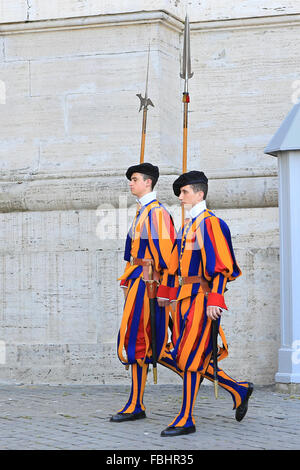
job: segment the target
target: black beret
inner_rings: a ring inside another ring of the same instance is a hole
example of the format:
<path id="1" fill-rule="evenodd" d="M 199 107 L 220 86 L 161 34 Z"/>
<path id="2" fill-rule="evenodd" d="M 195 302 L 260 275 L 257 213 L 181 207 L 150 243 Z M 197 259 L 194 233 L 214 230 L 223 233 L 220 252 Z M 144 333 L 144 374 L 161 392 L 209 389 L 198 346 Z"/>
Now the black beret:
<path id="1" fill-rule="evenodd" d="M 175 180 L 173 184 L 173 188 L 174 194 L 178 197 L 180 194 L 180 188 L 184 186 L 193 184 L 202 183 L 207 184 L 208 180 L 204 173 L 199 171 L 191 171 L 186 173 L 185 173 L 180 176 Z"/>
<path id="2" fill-rule="evenodd" d="M 126 173 L 126 177 L 130 180 L 133 173 L 135 173 L 135 172 L 151 176 L 152 177 L 157 181 L 159 177 L 159 168 L 149 163 L 146 162 L 141 164 L 129 167 Z"/>

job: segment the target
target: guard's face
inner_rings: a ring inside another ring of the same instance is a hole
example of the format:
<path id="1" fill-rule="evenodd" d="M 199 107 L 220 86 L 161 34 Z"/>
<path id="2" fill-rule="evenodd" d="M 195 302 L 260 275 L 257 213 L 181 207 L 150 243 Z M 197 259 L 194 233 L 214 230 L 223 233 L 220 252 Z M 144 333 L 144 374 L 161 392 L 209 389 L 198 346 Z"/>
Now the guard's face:
<path id="1" fill-rule="evenodd" d="M 129 185 L 132 194 L 138 198 L 140 198 L 147 193 L 151 191 L 151 180 L 148 179 L 146 180 L 143 179 L 143 175 L 139 173 L 133 173 L 130 180 Z"/>
<path id="2" fill-rule="evenodd" d="M 182 205 L 194 206 L 195 205 L 203 200 L 203 195 L 204 195 L 203 191 L 200 191 L 195 193 L 193 189 L 190 185 L 187 185 L 180 188 L 180 192 L 179 199 Z"/>

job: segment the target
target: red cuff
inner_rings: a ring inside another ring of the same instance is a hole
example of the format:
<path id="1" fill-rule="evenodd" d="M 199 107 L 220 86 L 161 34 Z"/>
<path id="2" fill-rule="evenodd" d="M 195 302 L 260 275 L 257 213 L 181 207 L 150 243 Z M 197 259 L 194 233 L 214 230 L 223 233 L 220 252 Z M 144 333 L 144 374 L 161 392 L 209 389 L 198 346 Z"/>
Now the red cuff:
<path id="1" fill-rule="evenodd" d="M 178 287 L 171 287 L 173 288 L 169 288 L 169 297 L 170 301 L 175 300 L 177 299 Z"/>
<path id="2" fill-rule="evenodd" d="M 161 284 L 158 288 L 157 293 L 157 297 L 166 298 L 170 300 L 176 300 L 178 288 L 176 287 L 170 287 L 162 285 Z"/>
<path id="3" fill-rule="evenodd" d="M 129 280 L 125 279 L 120 282 L 120 286 L 128 287 L 128 281 Z"/>
<path id="4" fill-rule="evenodd" d="M 208 295 L 207 306 L 216 306 L 227 310 L 227 307 L 224 301 L 224 296 L 220 294 L 210 292 Z"/>
<path id="5" fill-rule="evenodd" d="M 167 286 L 159 285 L 156 296 L 159 297 L 169 299 L 169 287 Z"/>

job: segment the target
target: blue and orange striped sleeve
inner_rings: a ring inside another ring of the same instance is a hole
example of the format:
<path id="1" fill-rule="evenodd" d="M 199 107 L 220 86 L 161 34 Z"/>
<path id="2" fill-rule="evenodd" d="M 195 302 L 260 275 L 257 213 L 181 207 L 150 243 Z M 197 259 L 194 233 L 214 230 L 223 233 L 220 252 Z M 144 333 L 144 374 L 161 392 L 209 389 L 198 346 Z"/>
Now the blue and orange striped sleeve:
<path id="1" fill-rule="evenodd" d="M 168 269 L 164 269 L 162 277 L 157 293 L 157 297 L 166 298 L 172 301 L 177 299 L 178 286 L 179 287 L 177 271 L 178 267 L 178 257 L 177 242 L 175 239 L 172 249 L 169 262 Z"/>
<path id="2" fill-rule="evenodd" d="M 224 299 L 224 293 L 227 282 L 234 280 L 241 275 L 241 271 L 236 261 L 232 245 L 231 236 L 229 228 L 225 222 L 217 217 L 212 216 L 205 219 L 204 230 L 204 247 L 206 258 L 205 257 L 204 276 L 210 281 L 211 291 L 208 295 L 207 306 L 218 306 L 227 309 Z"/>
<path id="3" fill-rule="evenodd" d="M 177 291 L 175 275 L 169 273 L 170 264 L 172 251 L 176 240 L 176 232 L 172 216 L 161 206 L 152 209 L 149 214 L 148 223 L 148 236 L 149 250 L 154 261 L 154 265 L 156 270 L 161 272 L 161 281 L 157 293 L 157 297 L 173 300 L 176 296 Z"/>

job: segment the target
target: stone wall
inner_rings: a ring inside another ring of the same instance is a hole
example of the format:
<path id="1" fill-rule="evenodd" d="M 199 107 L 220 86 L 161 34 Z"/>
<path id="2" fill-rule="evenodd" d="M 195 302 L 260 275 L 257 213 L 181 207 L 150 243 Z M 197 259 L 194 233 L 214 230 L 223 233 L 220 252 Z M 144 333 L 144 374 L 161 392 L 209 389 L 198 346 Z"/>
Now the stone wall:
<path id="1" fill-rule="evenodd" d="M 69 1 L 48 3 L 37 0 L 0 2 L 0 79 L 6 87 L 5 104 L 0 104 L 0 218 L 1 222 L 0 251 L 0 340 L 6 343 L 6 356 L 0 368 L 0 380 L 5 382 L 88 383 L 128 383 L 128 374 L 116 357 L 116 337 L 122 313 L 122 297 L 117 280 L 123 269 L 124 226 L 130 223 L 134 201 L 128 194 L 124 170 L 139 159 L 141 123 L 137 93 L 144 93 L 148 47 L 151 43 L 149 95 L 156 107 L 149 109 L 145 159 L 160 165 L 162 175 L 157 188 L 159 197 L 172 211 L 178 224 L 180 218 L 176 199 L 171 191 L 171 184 L 181 170 L 182 106 L 181 102 L 182 82 L 179 76 L 179 56 L 182 46 L 183 21 L 188 3 L 191 26 L 192 69 L 195 75 L 190 81 L 190 96 L 188 169 L 204 169 L 210 179 L 209 206 L 230 224 L 237 257 L 244 275 L 231 285 L 226 298 L 230 311 L 222 320 L 231 353 L 222 366 L 234 376 L 261 384 L 272 383 L 277 369 L 277 351 L 280 344 L 279 289 L 279 250 L 276 159 L 263 154 L 263 150 L 291 107 L 298 75 L 300 10 L 295 2 L 284 1 L 246 2 L 210 2 L 144 1 L 142 11 L 139 2 Z M 159 382 L 179 381 L 170 372 L 159 369 Z"/>

